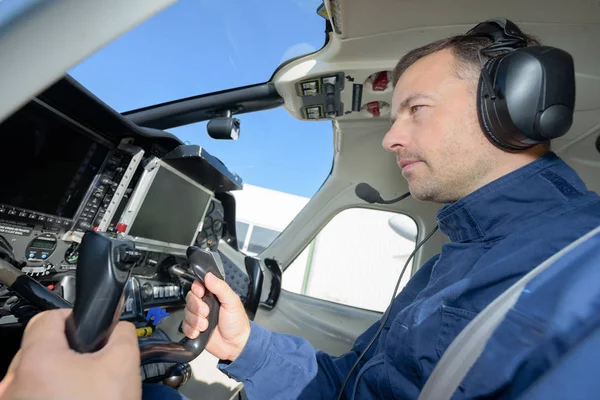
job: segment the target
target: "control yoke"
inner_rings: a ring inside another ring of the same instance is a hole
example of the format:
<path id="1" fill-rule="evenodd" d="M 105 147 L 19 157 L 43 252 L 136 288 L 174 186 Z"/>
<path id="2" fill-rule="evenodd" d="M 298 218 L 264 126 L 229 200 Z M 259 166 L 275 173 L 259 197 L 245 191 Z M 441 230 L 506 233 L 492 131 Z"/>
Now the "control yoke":
<path id="1" fill-rule="evenodd" d="M 130 275 L 132 268 L 141 256 L 135 249 L 134 245 L 131 241 L 112 239 L 97 232 L 89 232 L 83 237 L 79 252 L 76 285 L 76 296 L 72 314 L 68 318 L 66 324 L 66 334 L 71 348 L 82 353 L 94 352 L 102 348 L 106 343 L 119 319 L 123 309 L 124 290 Z"/>
<path id="2" fill-rule="evenodd" d="M 79 252 L 76 286 L 76 297 L 72 315 L 67 319 L 66 334 L 71 348 L 82 353 L 94 352 L 102 348 L 107 342 L 123 311 L 124 303 L 124 293 L 132 268 L 141 256 L 132 241 L 112 238 L 102 233 L 89 231 L 83 237 Z M 186 363 L 194 359 L 203 351 L 217 324 L 220 304 L 216 297 L 207 290 L 203 300 L 210 306 L 209 327 L 195 339 L 184 338 L 178 342 L 170 342 L 149 338 L 139 338 L 142 365 L 159 362 Z M 190 246 L 187 251 L 187 257 L 195 277 L 203 282 L 207 272 L 211 272 L 221 279 L 223 278 L 218 268 L 218 254 Z"/>

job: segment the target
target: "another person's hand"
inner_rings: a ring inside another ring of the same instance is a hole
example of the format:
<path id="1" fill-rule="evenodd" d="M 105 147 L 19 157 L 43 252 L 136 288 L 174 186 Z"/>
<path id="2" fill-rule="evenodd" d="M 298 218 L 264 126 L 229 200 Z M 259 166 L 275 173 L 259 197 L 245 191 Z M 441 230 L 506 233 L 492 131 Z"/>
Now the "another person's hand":
<path id="1" fill-rule="evenodd" d="M 209 273 L 205 277 L 206 288 L 216 296 L 221 303 L 218 324 L 206 347 L 207 351 L 222 360 L 234 361 L 242 351 L 248 340 L 250 333 L 250 323 L 240 298 L 229 286 L 226 282 Z M 207 316 L 216 310 L 210 310 L 207 304 L 201 300 L 205 292 L 204 286 L 197 280 L 192 284 L 192 289 L 187 295 L 183 326 L 183 331 L 189 338 L 194 339 L 202 332 L 206 330 L 208 326 Z"/>
<path id="2" fill-rule="evenodd" d="M 88 400 L 105 399 L 126 400 L 141 399 L 140 357 L 137 337 L 133 324 L 126 322 L 119 322 L 105 347 L 95 353 L 81 354 L 70 349 L 65 333 L 65 323 L 72 310 L 67 309 L 42 312 L 31 319 L 25 330 L 21 347 L 13 360 L 5 377 L 0 384 L 0 399 L 5 400 L 45 400 L 84 399 Z"/>

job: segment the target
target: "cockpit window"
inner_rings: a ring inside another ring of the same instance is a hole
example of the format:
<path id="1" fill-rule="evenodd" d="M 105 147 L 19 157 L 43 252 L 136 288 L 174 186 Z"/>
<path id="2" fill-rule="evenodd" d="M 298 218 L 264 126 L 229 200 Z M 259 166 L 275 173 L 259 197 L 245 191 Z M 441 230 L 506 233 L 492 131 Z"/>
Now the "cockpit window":
<path id="1" fill-rule="evenodd" d="M 232 171 L 238 174 L 244 182 L 243 190 L 232 192 L 236 201 L 237 237 L 240 250 L 248 255 L 260 254 L 292 221 L 322 185 L 332 169 L 334 152 L 333 145 L 333 129 L 330 121 L 307 122 L 295 119 L 282 106 L 274 109 L 238 115 L 241 126 L 239 139 L 235 141 L 210 139 L 206 130 L 207 121 L 168 130 L 185 142 L 201 145 L 210 153 L 218 158 Z"/>
<path id="2" fill-rule="evenodd" d="M 323 1 L 319 0 L 179 0 L 169 7 L 109 44 L 69 71 L 70 75 L 110 106 L 120 112 L 187 97 L 268 81 L 275 69 L 282 63 L 292 58 L 319 50 L 325 43 L 325 20 L 315 12 Z"/>
<path id="3" fill-rule="evenodd" d="M 323 0 L 180 0 L 107 45 L 69 71 L 72 77 L 116 111 L 123 112 L 180 99 L 268 81 L 279 66 L 290 59 L 317 51 L 326 44 L 326 20 L 316 12 Z M 330 173 L 333 161 L 332 125 L 330 121 L 306 122 L 295 119 L 282 106 L 264 111 L 235 115 L 241 122 L 240 138 L 235 141 L 210 139 L 206 130 L 207 121 L 166 129 L 185 143 L 199 145 L 223 162 L 229 170 L 239 175 L 244 182 L 244 190 L 232 192 L 236 199 L 237 234 L 241 252 L 259 254 L 283 231 L 316 192 Z"/>

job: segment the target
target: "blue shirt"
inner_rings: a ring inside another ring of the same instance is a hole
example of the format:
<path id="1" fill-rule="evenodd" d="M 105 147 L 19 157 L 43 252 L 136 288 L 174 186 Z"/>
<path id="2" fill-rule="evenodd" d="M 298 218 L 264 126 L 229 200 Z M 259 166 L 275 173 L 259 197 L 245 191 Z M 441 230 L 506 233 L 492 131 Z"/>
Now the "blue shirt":
<path id="1" fill-rule="evenodd" d="M 517 302 L 508 312 L 503 321 L 493 333 L 482 353 L 454 394 L 453 399 L 468 399 L 492 397 L 496 399 L 535 399 L 584 399 L 597 398 L 600 388 L 597 365 L 600 352 L 600 261 L 600 227 L 590 237 L 561 257 L 525 286 Z"/>
<path id="2" fill-rule="evenodd" d="M 443 245 L 441 252 L 426 262 L 411 279 L 395 300 L 388 320 L 379 338 L 362 360 L 345 389 L 346 398 L 357 399 L 386 398 L 416 399 L 423 385 L 448 345 L 476 314 L 520 278 L 559 250 L 600 224 L 600 197 L 588 190 L 574 171 L 552 152 L 543 157 L 486 185 L 455 203 L 444 206 L 437 213 L 438 227 L 451 241 Z M 250 399 L 331 399 L 335 397 L 347 373 L 379 327 L 379 321 L 357 338 L 351 350 L 338 358 L 314 349 L 307 341 L 299 337 L 271 332 L 255 323 L 251 324 L 250 338 L 242 353 L 233 363 L 219 362 L 218 367 L 229 376 L 242 382 Z M 489 367 L 503 367 L 490 359 Z"/>

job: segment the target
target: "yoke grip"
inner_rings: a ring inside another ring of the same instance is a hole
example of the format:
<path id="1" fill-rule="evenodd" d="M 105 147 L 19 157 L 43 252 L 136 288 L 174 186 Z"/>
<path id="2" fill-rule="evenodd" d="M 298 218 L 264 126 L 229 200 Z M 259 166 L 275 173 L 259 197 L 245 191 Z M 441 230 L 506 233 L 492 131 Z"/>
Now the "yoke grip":
<path id="1" fill-rule="evenodd" d="M 167 342 L 150 338 L 139 338 L 140 347 L 141 365 L 160 362 L 175 363 L 189 363 L 203 352 L 215 329 L 218 323 L 218 318 L 220 307 L 220 303 L 214 294 L 206 290 L 203 300 L 209 306 L 208 327 L 204 332 L 201 332 L 197 338 L 193 339 L 185 337 L 178 342 Z M 204 250 L 197 247 L 192 246 L 187 249 L 187 258 L 192 270 L 194 277 L 199 279 L 204 284 L 205 275 L 210 272 L 219 278 L 223 280 L 223 267 L 222 262 L 218 253 Z"/>
<path id="2" fill-rule="evenodd" d="M 84 236 L 80 245 L 78 258 L 75 301 L 72 314 L 68 318 L 66 322 L 66 334 L 70 347 L 74 350 L 81 353 L 91 353 L 99 350 L 106 344 L 116 325 L 123 311 L 124 301 L 124 290 L 128 281 L 133 266 L 139 259 L 140 255 L 135 249 L 133 241 L 112 238 L 103 233 L 88 231 Z"/>

